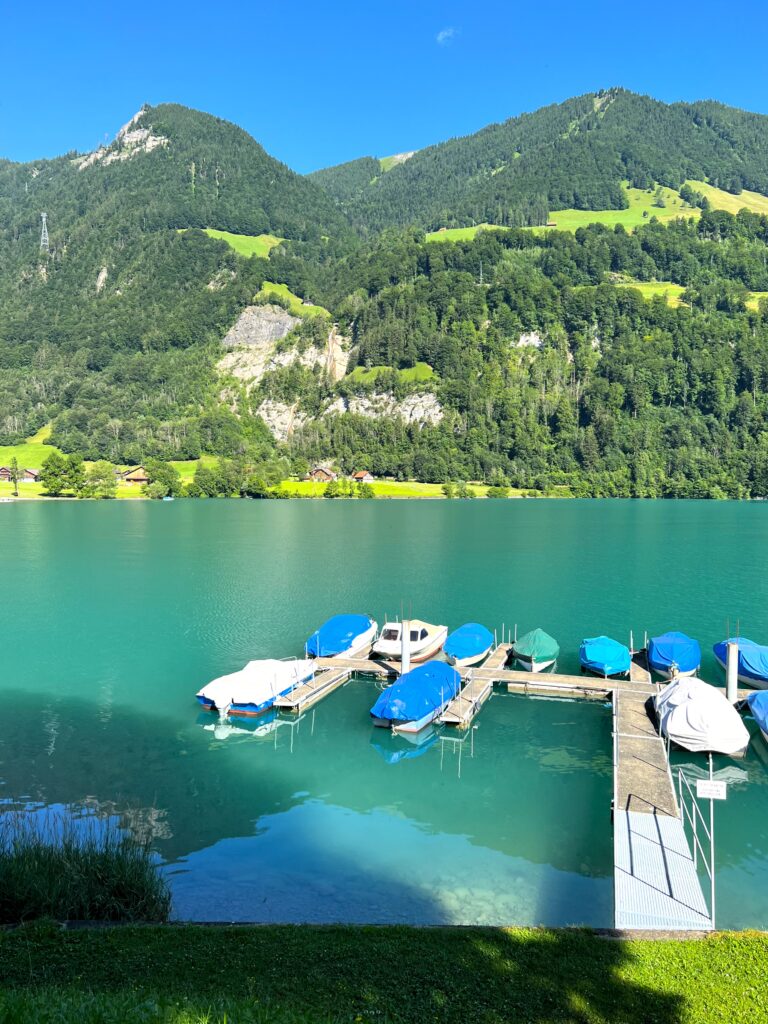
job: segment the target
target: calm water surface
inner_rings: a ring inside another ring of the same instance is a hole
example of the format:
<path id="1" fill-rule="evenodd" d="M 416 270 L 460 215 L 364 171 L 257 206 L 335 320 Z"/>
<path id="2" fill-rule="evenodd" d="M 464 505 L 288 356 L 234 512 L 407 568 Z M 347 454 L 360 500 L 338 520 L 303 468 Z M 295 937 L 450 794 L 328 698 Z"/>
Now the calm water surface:
<path id="1" fill-rule="evenodd" d="M 707 651 L 739 620 L 744 634 L 768 640 L 768 506 L 763 503 L 505 501 L 501 502 L 229 502 L 13 504 L 0 509 L 4 729 L 0 733 L 0 793 L 9 801 L 94 807 L 120 813 L 134 829 L 150 832 L 169 873 L 177 917 L 220 920 L 611 924 L 612 898 L 610 713 L 603 705 L 494 695 L 463 742 L 455 732 L 430 732 L 418 747 L 369 726 L 368 711 L 378 694 L 374 681 L 354 681 L 297 721 L 277 717 L 228 730 L 197 710 L 193 693 L 206 682 L 254 657 L 299 655 L 305 639 L 324 619 L 339 611 L 369 611 L 380 620 L 401 610 L 454 627 L 467 620 L 548 629 L 562 644 L 561 670 L 576 670 L 579 639 L 605 631 L 623 640 L 676 627 L 697 636 Z M 768 927 L 768 749 L 757 733 L 745 762 L 717 761 L 732 781 L 727 802 L 717 806 L 719 925 Z M 702 675 L 719 684 L 722 676 L 708 653 Z"/>

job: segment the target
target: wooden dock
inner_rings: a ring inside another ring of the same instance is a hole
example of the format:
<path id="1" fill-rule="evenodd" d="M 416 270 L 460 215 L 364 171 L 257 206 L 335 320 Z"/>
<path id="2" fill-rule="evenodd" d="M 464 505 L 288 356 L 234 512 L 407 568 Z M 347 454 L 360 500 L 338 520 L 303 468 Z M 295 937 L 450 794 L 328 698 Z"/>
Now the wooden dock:
<path id="1" fill-rule="evenodd" d="M 591 676 L 519 671 L 506 667 L 510 646 L 498 644 L 481 667 L 462 670 L 463 688 L 444 710 L 439 723 L 466 731 L 498 685 L 518 694 L 610 700 L 612 704 L 614 759 L 614 924 L 618 930 L 708 931 L 713 927 L 684 828 L 673 781 L 666 742 L 657 732 L 651 702 L 659 687 L 653 681 L 643 652 L 634 652 L 628 679 L 603 679 Z M 358 674 L 393 680 L 401 673 L 399 663 L 372 660 L 369 651 L 356 659 L 317 658 L 314 679 L 297 687 L 275 703 L 284 711 L 303 712 Z"/>

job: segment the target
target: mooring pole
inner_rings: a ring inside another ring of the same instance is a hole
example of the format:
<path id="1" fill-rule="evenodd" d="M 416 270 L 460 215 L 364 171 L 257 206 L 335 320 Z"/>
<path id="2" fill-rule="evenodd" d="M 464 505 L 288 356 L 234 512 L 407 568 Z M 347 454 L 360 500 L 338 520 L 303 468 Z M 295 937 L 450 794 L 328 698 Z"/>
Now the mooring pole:
<path id="1" fill-rule="evenodd" d="M 738 696 L 738 659 L 739 651 L 737 642 L 729 641 L 726 645 L 726 696 L 729 703 L 733 705 L 737 702 Z"/>

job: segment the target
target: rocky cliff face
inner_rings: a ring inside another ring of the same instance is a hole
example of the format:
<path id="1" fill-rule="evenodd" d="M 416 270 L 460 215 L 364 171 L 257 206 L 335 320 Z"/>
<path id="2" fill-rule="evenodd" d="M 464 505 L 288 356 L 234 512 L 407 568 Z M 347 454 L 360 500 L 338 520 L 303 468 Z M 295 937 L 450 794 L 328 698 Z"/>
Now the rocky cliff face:
<path id="1" fill-rule="evenodd" d="M 398 402 L 391 394 L 380 393 L 369 396 L 354 396 L 348 399 L 340 397 L 335 400 L 320 413 L 321 417 L 351 413 L 372 418 L 399 418 L 413 426 L 435 425 L 443 419 L 444 413 L 442 406 L 435 396 L 429 393 L 413 394 Z M 277 441 L 285 442 L 295 430 L 309 422 L 310 418 L 298 408 L 298 403 L 290 404 L 269 399 L 263 401 L 257 411 Z"/>
<path id="2" fill-rule="evenodd" d="M 335 325 L 330 328 L 326 346 L 310 345 L 302 350 L 290 347 L 282 348 L 278 345 L 301 320 L 275 304 L 247 307 L 223 340 L 223 345 L 229 350 L 219 362 L 219 370 L 243 381 L 250 390 L 271 370 L 297 363 L 311 368 L 318 367 L 328 374 L 331 380 L 338 381 L 345 375 L 348 361 L 347 341 L 337 330 Z"/>

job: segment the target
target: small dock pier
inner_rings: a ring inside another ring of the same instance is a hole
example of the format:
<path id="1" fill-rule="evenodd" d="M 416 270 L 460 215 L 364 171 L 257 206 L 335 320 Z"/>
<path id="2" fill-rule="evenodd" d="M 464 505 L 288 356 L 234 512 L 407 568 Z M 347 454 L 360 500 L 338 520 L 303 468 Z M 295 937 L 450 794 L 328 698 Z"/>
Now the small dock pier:
<path id="1" fill-rule="evenodd" d="M 317 658 L 314 663 L 315 671 L 313 678 L 296 686 L 289 693 L 275 699 L 275 706 L 284 711 L 298 713 L 308 709 L 349 681 L 354 673 L 385 678 L 395 678 L 399 673 L 399 668 L 390 662 L 370 660 L 370 652 L 366 652 L 366 656 L 358 659 L 326 658 Z"/>
<path id="2" fill-rule="evenodd" d="M 714 926 L 686 834 L 671 770 L 667 745 L 656 729 L 651 702 L 659 687 L 652 680 L 644 651 L 634 652 L 628 677 L 605 679 L 593 676 L 525 672 L 506 667 L 511 649 L 509 642 L 496 645 L 482 666 L 462 670 L 463 688 L 445 708 L 438 722 L 460 731 L 468 730 L 497 685 L 520 694 L 611 701 L 613 729 L 614 927 L 622 932 L 639 930 L 705 932 Z M 400 664 L 372 659 L 370 650 L 357 658 L 317 658 L 314 678 L 275 701 L 281 710 L 302 713 L 358 674 L 393 681 L 400 673 Z"/>

